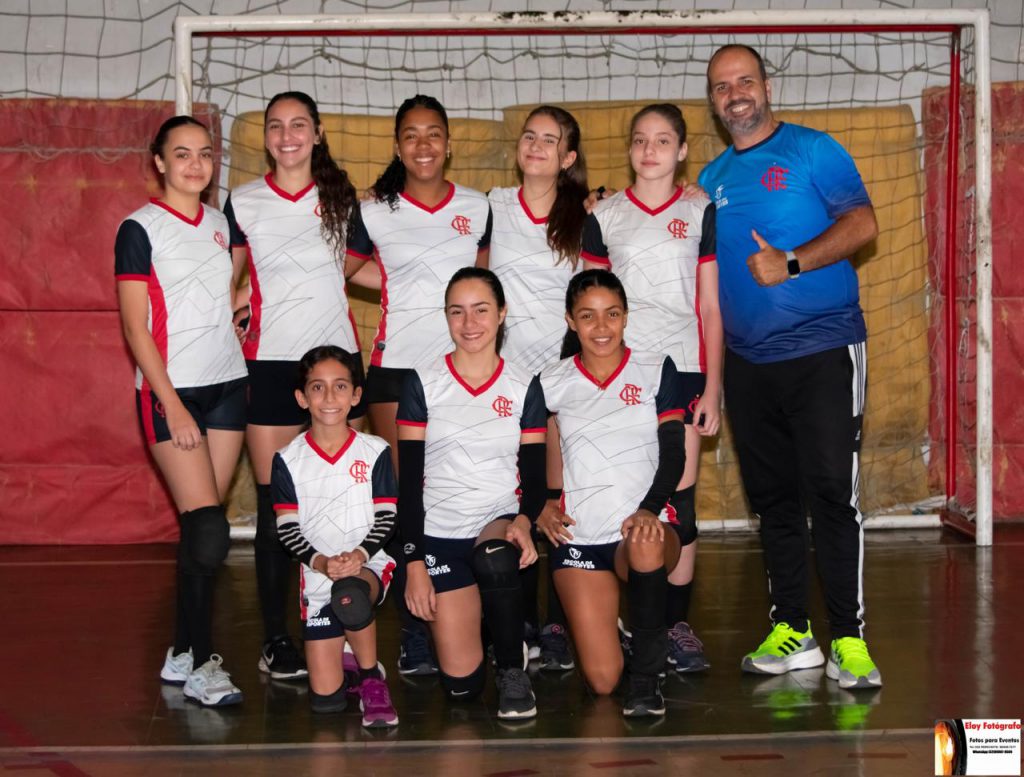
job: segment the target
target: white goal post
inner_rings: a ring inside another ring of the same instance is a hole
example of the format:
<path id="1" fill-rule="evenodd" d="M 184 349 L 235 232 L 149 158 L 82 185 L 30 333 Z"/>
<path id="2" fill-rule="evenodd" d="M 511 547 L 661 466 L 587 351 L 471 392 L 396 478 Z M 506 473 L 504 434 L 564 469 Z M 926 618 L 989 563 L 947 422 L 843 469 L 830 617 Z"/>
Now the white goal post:
<path id="1" fill-rule="evenodd" d="M 993 489 L 992 332 L 991 145 L 990 21 L 987 9 L 829 10 L 754 10 L 659 12 L 456 13 L 452 14 L 415 13 L 397 14 L 275 16 L 178 16 L 174 23 L 174 65 L 176 105 L 178 114 L 191 114 L 193 103 L 193 41 L 196 36 L 419 36 L 453 37 L 489 34 L 506 36 L 651 35 L 680 35 L 727 36 L 777 33 L 852 33 L 951 32 L 955 42 L 960 30 L 972 32 L 973 72 L 966 98 L 973 97 L 973 196 L 967 198 L 973 208 L 973 286 L 976 344 L 976 418 L 973 425 L 974 471 L 974 501 L 968 510 L 976 543 L 983 547 L 992 544 Z M 951 148 L 958 143 L 956 115 L 949 132 Z M 949 85 L 952 94 L 959 98 L 959 70 Z M 951 69 L 959 69 L 958 44 L 954 42 Z M 955 365 L 947 365 L 947 381 L 957 379 Z M 956 500 L 947 487 L 945 508 Z M 889 525 L 900 525 L 901 516 L 890 516 Z M 956 165 L 949 166 L 953 178 Z"/>

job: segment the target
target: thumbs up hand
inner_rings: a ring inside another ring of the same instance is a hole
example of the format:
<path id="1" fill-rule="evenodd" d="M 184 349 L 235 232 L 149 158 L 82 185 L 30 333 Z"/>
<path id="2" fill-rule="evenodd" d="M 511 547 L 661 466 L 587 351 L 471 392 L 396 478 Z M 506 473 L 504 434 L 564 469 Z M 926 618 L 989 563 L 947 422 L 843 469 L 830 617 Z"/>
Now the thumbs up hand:
<path id="1" fill-rule="evenodd" d="M 771 246 L 757 231 L 752 229 L 750 233 L 760 249 L 747 258 L 747 265 L 756 282 L 762 286 L 772 286 L 777 285 L 789 279 L 785 253 Z"/>

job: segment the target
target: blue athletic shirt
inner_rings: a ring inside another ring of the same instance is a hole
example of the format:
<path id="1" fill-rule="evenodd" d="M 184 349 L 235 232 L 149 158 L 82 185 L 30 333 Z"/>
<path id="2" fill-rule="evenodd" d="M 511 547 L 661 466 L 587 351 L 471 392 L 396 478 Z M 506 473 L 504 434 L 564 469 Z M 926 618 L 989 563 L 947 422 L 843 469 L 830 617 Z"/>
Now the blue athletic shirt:
<path id="1" fill-rule="evenodd" d="M 742 151 L 731 146 L 701 171 L 699 182 L 715 203 L 720 302 L 727 346 L 749 362 L 766 363 L 790 359 L 864 341 L 866 330 L 860 305 L 857 275 L 848 258 L 772 287 L 759 286 L 745 263 L 759 249 L 750 232 L 753 228 L 772 246 L 784 251 L 794 249 L 823 233 L 842 213 L 871 202 L 850 154 L 827 134 L 801 126 L 783 123 L 763 142 Z"/>

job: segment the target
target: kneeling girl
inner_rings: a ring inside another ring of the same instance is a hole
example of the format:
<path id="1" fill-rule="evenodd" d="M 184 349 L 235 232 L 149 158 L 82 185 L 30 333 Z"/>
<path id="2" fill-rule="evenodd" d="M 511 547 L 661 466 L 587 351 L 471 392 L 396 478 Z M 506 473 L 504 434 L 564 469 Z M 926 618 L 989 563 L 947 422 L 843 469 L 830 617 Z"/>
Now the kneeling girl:
<path id="1" fill-rule="evenodd" d="M 394 530 L 397 489 L 388 445 L 381 438 L 355 431 L 347 425 L 350 412 L 362 397 L 363 372 L 360 356 L 331 345 L 316 347 L 304 355 L 299 364 L 299 387 L 295 392 L 297 403 L 310 412 L 311 428 L 275 454 L 272 464 L 271 488 L 279 536 L 284 546 L 302 562 L 301 605 L 312 709 L 316 712 L 335 712 L 346 708 L 346 690 L 358 690 L 365 727 L 397 726 L 398 719 L 377 661 L 375 610 L 385 596 L 395 563 L 381 548 Z M 347 639 L 359 664 L 358 689 L 344 688 L 342 652 Z"/>

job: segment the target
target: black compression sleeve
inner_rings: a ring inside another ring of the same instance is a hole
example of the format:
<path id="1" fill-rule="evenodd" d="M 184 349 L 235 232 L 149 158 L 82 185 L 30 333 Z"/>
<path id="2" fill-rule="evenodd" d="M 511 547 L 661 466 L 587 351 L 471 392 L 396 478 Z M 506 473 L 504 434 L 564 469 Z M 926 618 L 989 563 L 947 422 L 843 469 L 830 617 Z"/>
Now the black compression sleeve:
<path id="1" fill-rule="evenodd" d="M 547 496 L 546 471 L 546 442 L 520 444 L 518 456 L 518 465 L 521 489 L 520 512 L 534 523 L 544 507 Z"/>
<path id="2" fill-rule="evenodd" d="M 398 512 L 399 534 L 405 556 L 407 561 L 421 561 L 424 557 L 423 543 L 425 514 L 423 503 L 423 491 L 425 442 L 421 440 L 400 440 L 398 444 L 399 460 L 399 493 Z"/>
<path id="3" fill-rule="evenodd" d="M 659 453 L 658 464 L 653 483 L 638 508 L 658 515 L 665 506 L 681 478 L 685 464 L 685 429 L 682 422 L 674 420 L 660 424 L 657 433 Z"/>

